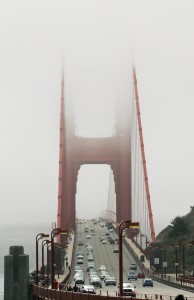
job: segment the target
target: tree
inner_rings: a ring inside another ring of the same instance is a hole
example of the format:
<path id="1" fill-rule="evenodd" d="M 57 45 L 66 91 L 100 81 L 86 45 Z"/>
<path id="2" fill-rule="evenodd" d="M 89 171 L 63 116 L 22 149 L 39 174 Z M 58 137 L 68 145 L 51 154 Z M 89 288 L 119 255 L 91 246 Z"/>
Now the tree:
<path id="1" fill-rule="evenodd" d="M 171 221 L 169 236 L 170 237 L 179 237 L 185 235 L 188 231 L 188 225 L 183 218 L 179 217 L 177 217 Z"/>

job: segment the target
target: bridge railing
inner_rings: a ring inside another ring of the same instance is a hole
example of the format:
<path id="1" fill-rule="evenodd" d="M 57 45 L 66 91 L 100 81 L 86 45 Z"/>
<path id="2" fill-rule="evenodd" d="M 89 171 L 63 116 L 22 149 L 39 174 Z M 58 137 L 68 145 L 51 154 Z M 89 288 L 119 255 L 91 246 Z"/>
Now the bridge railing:
<path id="1" fill-rule="evenodd" d="M 56 290 L 42 287 L 34 285 L 33 288 L 33 299 L 57 300 L 95 300 L 99 299 L 99 297 L 103 300 L 122 300 L 126 298 L 118 296 L 118 292 L 115 291 L 113 296 L 113 292 L 99 290 L 99 294 L 90 294 L 86 293 L 74 292 L 63 290 Z M 154 299 L 163 299 L 161 295 L 157 295 L 149 294 L 151 295 L 145 294 L 137 294 L 136 297 L 132 297 L 129 299 L 134 300 L 138 300 L 147 299 L 145 300 Z M 174 298 L 169 298 L 169 300 L 171 300 Z"/>
<path id="2" fill-rule="evenodd" d="M 34 286 L 33 289 L 33 298 L 34 300 L 38 299 L 47 300 L 100 300 L 123 300 L 129 298 L 124 296 L 122 297 L 118 296 L 118 295 L 117 291 L 113 296 L 113 290 L 112 292 L 99 290 L 97 294 L 92 294 L 76 292 L 69 291 L 63 290 L 57 290 L 45 288 L 38 286 Z M 175 296 L 156 294 L 151 294 L 147 293 L 145 294 L 141 293 L 137 293 L 135 298 L 133 297 L 129 299 L 132 300 L 143 300 L 141 299 L 152 300 L 156 299 L 159 300 L 175 300 Z M 193 300 L 193 295 L 192 297 L 189 296 L 184 298 L 187 300 Z"/>

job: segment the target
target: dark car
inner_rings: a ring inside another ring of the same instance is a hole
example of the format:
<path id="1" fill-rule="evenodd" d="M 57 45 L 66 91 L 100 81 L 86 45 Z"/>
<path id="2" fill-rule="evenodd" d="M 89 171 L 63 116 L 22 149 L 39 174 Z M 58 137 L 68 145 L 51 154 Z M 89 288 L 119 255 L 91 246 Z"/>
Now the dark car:
<path id="1" fill-rule="evenodd" d="M 114 239 L 109 239 L 109 243 L 114 245 L 115 243 Z"/>
<path id="2" fill-rule="evenodd" d="M 118 248 L 114 248 L 113 251 L 113 253 L 119 253 L 119 249 Z"/>
<path id="3" fill-rule="evenodd" d="M 130 296 L 135 298 L 136 297 L 135 286 L 134 287 L 132 283 L 123 283 L 123 295 L 126 296 Z"/>
<path id="4" fill-rule="evenodd" d="M 153 287 L 153 280 L 149 278 L 147 278 L 143 280 L 143 287 L 144 287 L 148 286 Z"/>

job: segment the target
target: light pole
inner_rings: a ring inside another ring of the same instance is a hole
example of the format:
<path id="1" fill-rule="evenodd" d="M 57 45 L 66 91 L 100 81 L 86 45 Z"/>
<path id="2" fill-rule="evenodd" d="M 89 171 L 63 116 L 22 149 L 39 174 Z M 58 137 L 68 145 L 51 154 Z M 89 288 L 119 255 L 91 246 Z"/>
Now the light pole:
<path id="1" fill-rule="evenodd" d="M 64 229 L 58 228 L 54 228 L 51 233 L 51 285 L 53 290 L 54 286 L 54 279 L 55 275 L 54 270 L 54 237 L 60 234 L 63 234 L 67 235 L 68 233 L 68 231 Z"/>
<path id="2" fill-rule="evenodd" d="M 44 280 L 44 247 L 45 245 L 50 243 L 52 241 L 47 240 L 43 240 L 42 243 L 42 280 Z"/>
<path id="3" fill-rule="evenodd" d="M 176 277 L 177 279 L 178 271 L 178 250 L 179 244 L 173 244 L 171 245 L 170 246 L 170 247 L 174 247 L 175 249 L 175 271 Z"/>
<path id="4" fill-rule="evenodd" d="M 51 253 L 49 256 L 49 246 L 51 246 L 51 240 L 50 243 L 47 244 L 47 276 L 49 279 L 49 274 L 51 263 L 51 257 L 50 259 L 51 255 Z"/>
<path id="5" fill-rule="evenodd" d="M 182 245 L 182 251 L 183 259 L 182 257 L 183 261 L 183 278 L 185 278 L 185 243 L 180 244 Z"/>
<path id="6" fill-rule="evenodd" d="M 38 263 L 38 241 L 43 238 L 45 237 L 49 237 L 49 234 L 42 233 L 38 233 L 40 234 L 37 234 L 36 239 L 36 279 L 35 281 L 37 285 L 38 283 L 38 272 L 39 268 Z"/>
<path id="7" fill-rule="evenodd" d="M 175 245 L 175 267 L 176 277 L 177 279 L 178 269 L 178 250 L 177 249 L 178 245 Z"/>
<path id="8" fill-rule="evenodd" d="M 147 235 L 143 234 L 141 234 L 141 237 L 145 237 L 146 239 L 145 243 L 146 245 L 145 255 L 147 259 L 148 254 L 147 251 L 147 245 L 149 244 L 148 240 Z"/>
<path id="9" fill-rule="evenodd" d="M 124 229 L 127 228 L 139 228 L 139 222 L 134 222 L 123 220 L 125 221 L 120 222 L 119 227 L 118 225 L 119 233 L 118 231 L 119 237 L 118 235 L 119 241 L 119 296 L 123 296 L 123 262 L 122 245 L 122 234 Z"/>

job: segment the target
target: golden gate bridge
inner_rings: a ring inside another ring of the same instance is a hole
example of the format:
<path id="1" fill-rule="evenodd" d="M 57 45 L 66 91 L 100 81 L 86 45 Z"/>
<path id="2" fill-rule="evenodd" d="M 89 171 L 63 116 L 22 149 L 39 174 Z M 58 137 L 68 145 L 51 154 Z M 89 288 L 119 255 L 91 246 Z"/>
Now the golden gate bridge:
<path id="1" fill-rule="evenodd" d="M 130 99 L 119 99 L 119 103 L 116 107 L 115 128 L 114 133 L 111 137 L 101 138 L 87 138 L 75 135 L 75 114 L 74 107 L 65 96 L 65 88 L 64 75 L 62 72 L 61 89 L 61 104 L 60 127 L 59 176 L 58 199 L 58 204 L 57 227 L 69 230 L 76 227 L 76 217 L 75 206 L 77 187 L 78 174 L 82 165 L 89 164 L 108 164 L 110 167 L 110 174 L 109 195 L 107 203 L 106 218 L 111 220 L 118 224 L 123 220 L 138 221 L 140 225 L 139 232 L 141 236 L 152 242 L 155 240 L 155 235 L 149 188 L 145 154 L 139 101 L 136 72 L 133 67 L 132 80 L 132 102 Z M 140 237 L 137 241 L 140 243 Z"/>

